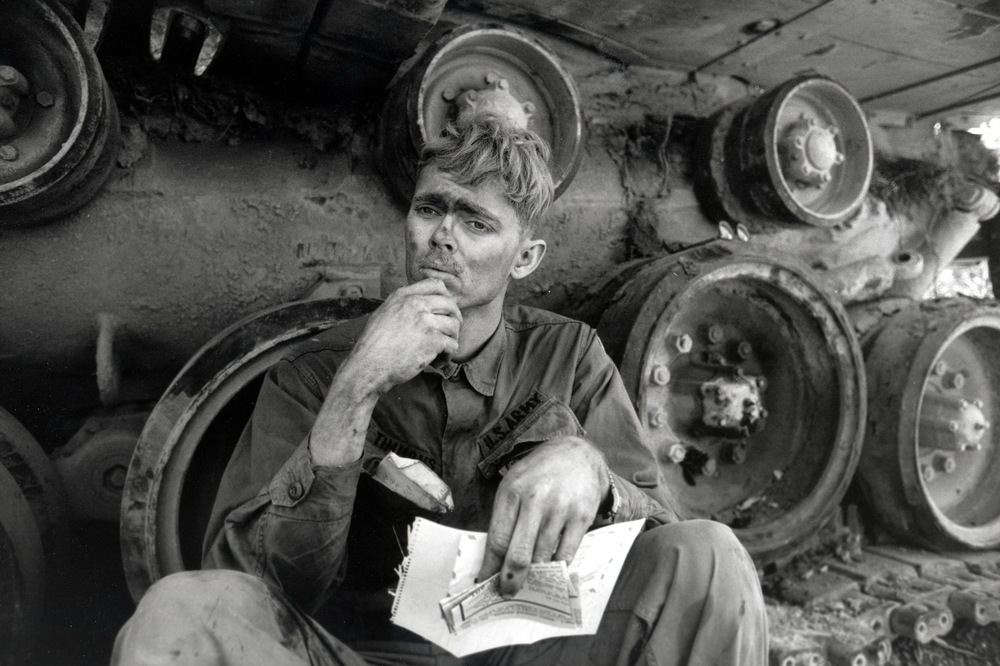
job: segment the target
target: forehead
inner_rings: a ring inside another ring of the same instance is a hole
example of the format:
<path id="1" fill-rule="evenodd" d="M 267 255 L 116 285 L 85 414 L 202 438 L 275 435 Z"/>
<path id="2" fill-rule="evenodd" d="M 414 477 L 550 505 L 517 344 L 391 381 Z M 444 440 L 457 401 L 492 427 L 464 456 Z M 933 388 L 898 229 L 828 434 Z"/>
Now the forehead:
<path id="1" fill-rule="evenodd" d="M 477 185 L 460 183 L 450 174 L 432 165 L 428 165 L 419 173 L 413 197 L 414 202 L 431 199 L 438 203 L 444 204 L 471 212 L 485 213 L 501 221 L 519 223 L 517 214 L 504 189 L 496 179 L 489 179 Z"/>

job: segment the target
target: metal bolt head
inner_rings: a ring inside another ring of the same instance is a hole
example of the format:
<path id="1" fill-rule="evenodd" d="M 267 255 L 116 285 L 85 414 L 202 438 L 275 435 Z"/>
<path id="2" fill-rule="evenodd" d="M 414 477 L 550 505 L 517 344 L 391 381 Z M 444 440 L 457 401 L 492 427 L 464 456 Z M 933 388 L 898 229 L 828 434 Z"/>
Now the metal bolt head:
<path id="1" fill-rule="evenodd" d="M 942 360 L 935 363 L 933 367 L 932 371 L 934 375 L 941 376 L 945 374 L 948 369 L 948 364 Z"/>
<path id="2" fill-rule="evenodd" d="M 676 464 L 682 463 L 686 457 L 686 450 L 684 446 L 679 443 L 673 443 L 668 450 L 668 456 L 671 461 Z"/>
<path id="3" fill-rule="evenodd" d="M 733 463 L 738 464 L 742 464 L 746 459 L 747 455 L 745 446 L 741 445 L 737 445 L 732 448 L 731 455 L 731 459 Z"/>
<path id="4" fill-rule="evenodd" d="M 667 385 L 669 383 L 671 375 L 669 368 L 664 365 L 658 365 L 653 368 L 651 376 L 653 382 L 658 385 L 663 386 Z"/>
<path id="5" fill-rule="evenodd" d="M 687 353 L 691 351 L 693 344 L 691 337 L 687 334 L 681 334 L 674 336 L 673 344 L 677 351 L 681 353 Z"/>
<path id="6" fill-rule="evenodd" d="M 650 409 L 647 415 L 649 423 L 653 427 L 659 428 L 666 424 L 667 418 L 665 413 L 662 409 L 655 407 Z"/>
<path id="7" fill-rule="evenodd" d="M 710 342 L 714 343 L 718 343 L 722 341 L 724 336 L 724 332 L 721 326 L 717 324 L 714 324 L 709 327 L 707 332 L 707 336 Z"/>
<path id="8" fill-rule="evenodd" d="M 930 482 L 936 477 L 936 472 L 932 465 L 927 464 L 921 465 L 921 476 L 925 482 Z"/>
<path id="9" fill-rule="evenodd" d="M 7 161 L 14 161 L 18 159 L 19 153 L 16 147 L 8 144 L 0 146 L 0 159 Z"/>
<path id="10" fill-rule="evenodd" d="M 752 352 L 752 347 L 750 343 L 746 341 L 741 341 L 737 346 L 737 355 L 741 360 L 745 360 L 751 356 Z"/>
<path id="11" fill-rule="evenodd" d="M 530 115 L 534 114 L 535 110 L 535 106 L 531 101 L 525 102 L 522 106 L 523 111 L 524 109 L 525 114 Z"/>
<path id="12" fill-rule="evenodd" d="M 503 90 L 507 90 L 509 88 L 509 84 L 507 80 L 505 79 L 500 79 L 497 85 L 498 85 L 499 89 Z"/>
<path id="13" fill-rule="evenodd" d="M 466 93 L 466 98 L 470 101 L 474 101 L 478 99 L 478 92 L 474 90 L 470 91 Z"/>
<path id="14" fill-rule="evenodd" d="M 38 105 L 44 108 L 49 108 L 53 106 L 55 102 L 55 100 L 52 94 L 46 91 L 40 91 L 36 96 L 36 101 Z"/>
<path id="15" fill-rule="evenodd" d="M 121 465 L 115 465 L 103 473 L 103 484 L 108 490 L 117 491 L 121 491 L 124 487 L 127 475 L 127 468 Z"/>
<path id="16" fill-rule="evenodd" d="M 491 84 L 495 83 L 499 80 L 499 76 L 497 73 L 490 71 L 485 76 L 485 80 L 487 84 Z"/>
<path id="17" fill-rule="evenodd" d="M 454 100 L 457 96 L 455 90 L 452 88 L 445 88 L 441 93 L 444 100 L 449 102 Z"/>
<path id="18" fill-rule="evenodd" d="M 701 473 L 706 476 L 715 476 L 717 472 L 717 463 L 715 459 L 709 457 L 702 466 Z"/>
<path id="19" fill-rule="evenodd" d="M 7 66 L 0 66 L 0 80 L 8 82 L 12 82 L 16 80 L 17 76 L 17 72 L 13 67 Z"/>

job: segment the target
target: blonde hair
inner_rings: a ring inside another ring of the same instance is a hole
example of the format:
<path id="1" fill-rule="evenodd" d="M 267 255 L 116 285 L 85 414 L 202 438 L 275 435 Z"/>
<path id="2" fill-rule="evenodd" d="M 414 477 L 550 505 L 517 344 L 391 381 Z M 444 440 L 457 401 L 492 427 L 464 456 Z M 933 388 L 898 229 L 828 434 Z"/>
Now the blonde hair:
<path id="1" fill-rule="evenodd" d="M 547 164 L 550 154 L 549 146 L 541 137 L 531 130 L 519 128 L 487 116 L 460 125 L 448 124 L 439 137 L 429 139 L 421 153 L 419 169 L 433 165 L 464 185 L 477 186 L 493 178 L 501 185 L 519 218 L 524 233 L 532 231 L 536 222 L 546 210 L 554 198 L 554 184 Z"/>

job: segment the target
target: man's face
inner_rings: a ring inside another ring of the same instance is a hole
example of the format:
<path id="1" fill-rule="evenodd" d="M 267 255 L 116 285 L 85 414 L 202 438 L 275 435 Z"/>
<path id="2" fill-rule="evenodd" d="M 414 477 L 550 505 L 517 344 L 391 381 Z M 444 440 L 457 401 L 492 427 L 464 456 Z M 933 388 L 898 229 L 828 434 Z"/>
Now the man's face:
<path id="1" fill-rule="evenodd" d="M 407 278 L 411 283 L 427 278 L 437 278 L 442 280 L 462 311 L 491 303 L 503 298 L 507 283 L 522 251 L 532 241 L 524 239 L 517 214 L 499 185 L 494 180 L 475 186 L 459 184 L 448 174 L 431 165 L 424 168 L 419 175 L 406 223 Z"/>

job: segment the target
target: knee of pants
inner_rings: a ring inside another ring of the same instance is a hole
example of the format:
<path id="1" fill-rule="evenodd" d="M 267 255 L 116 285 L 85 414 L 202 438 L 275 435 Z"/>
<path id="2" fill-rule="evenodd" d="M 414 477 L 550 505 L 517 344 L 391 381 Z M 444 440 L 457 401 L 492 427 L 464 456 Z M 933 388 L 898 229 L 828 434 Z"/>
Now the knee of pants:
<path id="1" fill-rule="evenodd" d="M 198 624 L 204 615 L 219 607 L 237 612 L 240 607 L 259 604 L 262 599 L 269 598 L 270 593 L 265 583 L 259 578 L 242 572 L 227 570 L 205 570 L 201 571 L 184 571 L 171 574 L 159 580 L 150 587 L 140 601 L 137 611 L 153 610 L 170 612 L 172 618 Z"/>
<path id="2" fill-rule="evenodd" d="M 655 528 L 643 534 L 639 543 L 648 542 L 645 547 L 661 553 L 673 550 L 680 551 L 699 560 L 724 561 L 734 558 L 743 563 L 749 555 L 730 527 L 715 521 L 699 519 L 679 522 Z"/>

